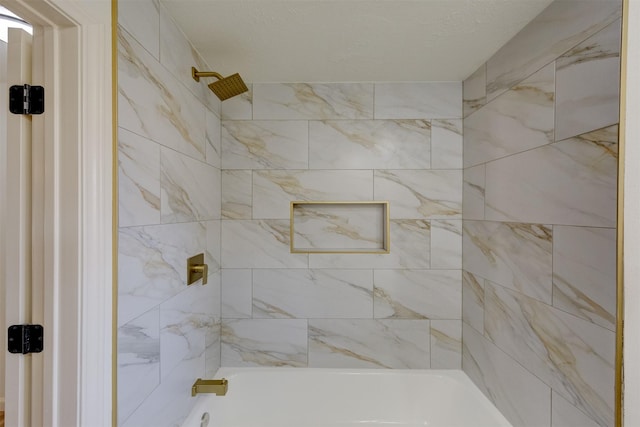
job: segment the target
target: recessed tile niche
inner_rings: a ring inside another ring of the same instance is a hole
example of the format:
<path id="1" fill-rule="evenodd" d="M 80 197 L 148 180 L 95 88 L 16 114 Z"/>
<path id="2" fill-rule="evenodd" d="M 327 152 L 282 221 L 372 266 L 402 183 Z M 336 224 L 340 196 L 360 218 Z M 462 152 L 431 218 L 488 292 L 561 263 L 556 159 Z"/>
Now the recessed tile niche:
<path id="1" fill-rule="evenodd" d="M 375 253 L 380 254 L 389 253 L 389 202 L 383 201 L 291 201 L 290 206 L 290 216 L 291 238 L 290 245 L 292 253 Z"/>

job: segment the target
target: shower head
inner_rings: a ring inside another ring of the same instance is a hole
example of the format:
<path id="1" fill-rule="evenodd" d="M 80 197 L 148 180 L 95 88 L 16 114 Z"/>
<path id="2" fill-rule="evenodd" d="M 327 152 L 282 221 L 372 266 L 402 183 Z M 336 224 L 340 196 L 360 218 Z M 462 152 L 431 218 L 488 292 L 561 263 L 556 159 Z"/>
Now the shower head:
<path id="1" fill-rule="evenodd" d="M 201 77 L 214 77 L 218 79 L 217 81 L 208 85 L 208 86 L 221 101 L 225 100 L 248 91 L 248 88 L 238 73 L 225 77 L 216 72 L 200 72 L 194 67 L 192 67 L 192 76 L 198 83 Z"/>

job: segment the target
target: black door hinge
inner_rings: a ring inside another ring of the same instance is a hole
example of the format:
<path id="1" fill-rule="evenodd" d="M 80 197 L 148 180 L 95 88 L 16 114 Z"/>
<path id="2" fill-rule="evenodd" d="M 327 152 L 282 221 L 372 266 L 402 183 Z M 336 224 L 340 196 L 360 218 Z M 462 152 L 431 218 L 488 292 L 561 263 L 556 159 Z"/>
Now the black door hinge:
<path id="1" fill-rule="evenodd" d="M 45 91 L 43 86 L 33 86 L 26 84 L 22 85 L 11 86 L 9 90 L 9 108 L 11 113 L 16 114 L 27 115 L 42 114 L 44 111 L 44 99 Z"/>
<path id="2" fill-rule="evenodd" d="M 23 354 L 34 353 L 38 353 L 43 351 L 43 327 L 40 325 L 13 325 L 8 328 L 8 351 L 11 353 L 19 353 Z"/>

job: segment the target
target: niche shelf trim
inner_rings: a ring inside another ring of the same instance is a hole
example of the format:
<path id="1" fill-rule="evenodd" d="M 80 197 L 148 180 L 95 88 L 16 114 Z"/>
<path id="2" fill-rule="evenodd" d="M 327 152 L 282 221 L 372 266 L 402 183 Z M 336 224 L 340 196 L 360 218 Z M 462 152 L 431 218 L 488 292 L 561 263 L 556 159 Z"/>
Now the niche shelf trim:
<path id="1" fill-rule="evenodd" d="M 390 250 L 390 209 L 388 201 L 291 201 L 290 206 L 290 253 L 309 253 L 330 254 L 334 253 L 351 254 L 388 254 Z"/>

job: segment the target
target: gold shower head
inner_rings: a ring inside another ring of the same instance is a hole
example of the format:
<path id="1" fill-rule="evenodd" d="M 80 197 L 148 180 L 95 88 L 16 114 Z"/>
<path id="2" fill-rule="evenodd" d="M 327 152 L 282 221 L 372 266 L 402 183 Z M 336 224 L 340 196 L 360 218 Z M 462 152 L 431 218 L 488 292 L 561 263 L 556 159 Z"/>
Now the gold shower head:
<path id="1" fill-rule="evenodd" d="M 200 72 L 194 67 L 192 67 L 192 76 L 198 83 L 201 77 L 214 77 L 218 79 L 217 81 L 208 85 L 208 86 L 221 101 L 225 100 L 248 91 L 248 88 L 238 73 L 225 77 L 216 72 Z"/>

